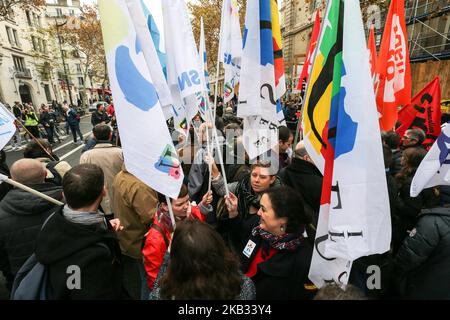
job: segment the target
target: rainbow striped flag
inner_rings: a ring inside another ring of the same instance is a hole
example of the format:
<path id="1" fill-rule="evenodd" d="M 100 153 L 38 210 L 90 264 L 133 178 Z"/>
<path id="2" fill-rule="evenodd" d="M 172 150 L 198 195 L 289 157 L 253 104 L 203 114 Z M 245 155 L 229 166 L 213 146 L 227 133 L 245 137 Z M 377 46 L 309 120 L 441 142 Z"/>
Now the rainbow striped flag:
<path id="1" fill-rule="evenodd" d="M 377 111 L 361 14 L 358 0 L 329 0 L 326 14 L 324 18 L 310 78 L 303 113 L 304 141 L 309 155 L 324 175 L 319 218 L 309 277 L 318 288 L 331 281 L 346 286 L 350 274 L 352 262 L 359 257 L 388 251 L 390 247 L 391 229 L 389 203 Z"/>

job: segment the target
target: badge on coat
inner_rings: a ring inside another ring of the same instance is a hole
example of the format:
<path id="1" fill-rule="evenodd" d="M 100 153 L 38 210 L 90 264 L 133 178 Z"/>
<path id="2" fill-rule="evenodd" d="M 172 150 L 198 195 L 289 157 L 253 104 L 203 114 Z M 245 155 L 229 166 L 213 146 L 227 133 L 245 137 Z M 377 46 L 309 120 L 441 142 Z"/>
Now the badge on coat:
<path id="1" fill-rule="evenodd" d="M 415 236 L 417 231 L 415 227 L 414 229 L 411 230 L 409 234 L 409 237 L 414 237 Z"/>
<path id="2" fill-rule="evenodd" d="M 251 255 L 256 246 L 256 244 L 251 240 L 249 240 L 245 247 L 243 251 L 243 254 L 248 258 L 250 258 Z"/>

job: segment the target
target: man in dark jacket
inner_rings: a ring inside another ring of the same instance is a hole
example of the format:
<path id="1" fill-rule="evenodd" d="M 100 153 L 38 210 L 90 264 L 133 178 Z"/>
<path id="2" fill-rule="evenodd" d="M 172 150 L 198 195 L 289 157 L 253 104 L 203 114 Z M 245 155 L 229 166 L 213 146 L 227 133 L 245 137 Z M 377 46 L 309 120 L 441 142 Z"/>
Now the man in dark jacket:
<path id="1" fill-rule="evenodd" d="M 54 138 L 54 127 L 56 123 L 56 116 L 55 118 L 54 114 L 50 114 L 48 106 L 44 105 L 42 107 L 42 111 L 40 115 L 40 123 L 43 125 L 47 135 L 47 139 L 51 144 L 55 143 Z"/>
<path id="2" fill-rule="evenodd" d="M 97 109 L 96 111 L 92 113 L 91 119 L 91 123 L 94 127 L 98 124 L 102 124 L 101 123 L 105 124 L 109 122 L 109 118 L 106 112 L 105 112 L 103 104 L 99 103 L 97 105 Z"/>
<path id="3" fill-rule="evenodd" d="M 450 208 L 438 207 L 439 208 L 424 209 L 419 216 L 417 225 L 410 233 L 401 246 L 394 261 L 398 289 L 401 297 L 408 299 L 450 299 Z"/>
<path id="4" fill-rule="evenodd" d="M 288 185 L 298 192 L 303 196 L 305 203 L 305 211 L 312 216 L 313 225 L 317 226 L 321 195 L 323 176 L 312 161 L 307 152 L 303 141 L 300 141 L 297 145 L 294 152 L 294 158 L 292 159 L 292 163 L 280 171 L 279 176 L 285 185 Z"/>
<path id="5" fill-rule="evenodd" d="M 66 116 L 67 122 L 71 130 L 73 136 L 74 142 L 75 143 L 77 143 L 77 133 L 80 138 L 80 143 L 84 142 L 83 141 L 83 136 L 80 129 L 79 124 L 79 120 L 78 116 L 76 112 L 73 108 L 69 108 L 69 106 L 68 105 L 64 105 L 64 111 Z"/>
<path id="6" fill-rule="evenodd" d="M 103 172 L 101 168 L 92 164 L 85 164 L 73 167 L 63 178 L 63 190 L 67 205 L 59 208 L 49 219 L 37 237 L 35 254 L 38 261 L 49 268 L 50 284 L 53 299 L 117 299 L 122 297 L 121 274 L 121 255 L 118 241 L 113 228 L 117 230 L 120 224 L 116 221 L 108 222 L 98 208 L 105 193 Z"/>
<path id="7" fill-rule="evenodd" d="M 43 223 L 51 213 L 55 211 L 57 206 L 50 202 L 25 191 L 16 188 L 8 192 L 0 203 L 0 261 L 2 261 L 2 270 L 3 274 L 14 276 L 26 260 L 30 257 L 34 250 L 35 245 L 35 241 Z M 58 200 L 62 200 L 62 189 L 53 184 L 44 182 L 46 171 L 39 161 L 32 159 L 23 159 L 15 162 L 12 166 L 10 171 L 13 180 L 17 181 Z"/>

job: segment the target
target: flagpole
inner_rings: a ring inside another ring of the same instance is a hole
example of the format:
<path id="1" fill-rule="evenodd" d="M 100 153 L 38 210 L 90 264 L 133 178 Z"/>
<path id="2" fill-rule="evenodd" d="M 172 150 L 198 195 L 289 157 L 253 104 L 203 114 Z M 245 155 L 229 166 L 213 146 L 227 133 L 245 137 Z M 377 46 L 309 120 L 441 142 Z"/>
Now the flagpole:
<path id="1" fill-rule="evenodd" d="M 218 153 L 219 161 L 221 167 L 224 183 L 226 194 L 228 197 L 229 195 L 228 183 L 227 181 L 223 159 L 222 154 L 221 147 L 218 140 L 216 127 L 214 125 L 212 133 L 214 138 L 214 140 L 216 143 Z M 211 111 L 209 108 L 208 111 L 211 117 Z M 213 160 L 211 159 L 210 158 L 211 161 L 210 162 Z"/>
<path id="2" fill-rule="evenodd" d="M 60 206 L 65 204 L 64 203 L 57 200 L 48 196 L 47 195 L 29 187 L 22 184 L 9 178 L 8 176 L 1 174 L 0 175 L 0 183 L 5 182 L 13 186 L 35 195 L 55 204 Z"/>
<path id="3" fill-rule="evenodd" d="M 26 132 L 42 149 L 50 158 L 51 160 L 56 161 L 56 160 L 47 150 L 40 142 L 21 122 L 16 119 L 17 122 Z"/>
<path id="4" fill-rule="evenodd" d="M 176 224 L 173 212 L 171 201 L 170 197 L 169 197 L 166 195 L 165 194 L 166 201 L 169 211 L 169 213 L 173 227 L 174 232 L 176 228 Z"/>

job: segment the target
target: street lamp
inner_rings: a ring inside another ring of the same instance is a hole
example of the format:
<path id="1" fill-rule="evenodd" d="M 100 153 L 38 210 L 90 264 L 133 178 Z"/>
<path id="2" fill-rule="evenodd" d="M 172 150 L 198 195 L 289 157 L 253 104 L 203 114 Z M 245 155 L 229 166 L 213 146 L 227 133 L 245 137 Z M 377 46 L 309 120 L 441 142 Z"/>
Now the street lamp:
<path id="1" fill-rule="evenodd" d="M 64 23 L 60 24 L 57 23 L 57 18 L 55 15 L 54 20 L 55 18 L 55 24 L 57 32 L 57 34 L 60 50 L 61 55 L 62 59 L 64 72 L 65 78 L 66 83 L 69 94 L 70 102 L 71 105 L 73 105 L 73 101 L 71 92 L 70 87 L 65 61 L 62 48 L 62 43 L 61 38 L 59 32 L 59 28 L 67 24 L 68 20 L 67 19 Z"/>

